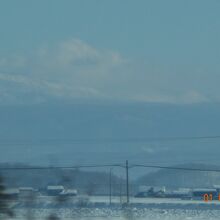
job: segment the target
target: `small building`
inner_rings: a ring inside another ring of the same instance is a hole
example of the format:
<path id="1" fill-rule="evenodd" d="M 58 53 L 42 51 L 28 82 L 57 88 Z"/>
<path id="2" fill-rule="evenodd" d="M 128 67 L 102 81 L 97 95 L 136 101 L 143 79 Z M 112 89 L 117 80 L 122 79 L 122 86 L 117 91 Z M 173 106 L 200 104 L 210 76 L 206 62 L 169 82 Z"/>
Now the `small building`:
<path id="1" fill-rule="evenodd" d="M 204 195 L 206 194 L 210 195 L 211 193 L 214 199 L 215 198 L 218 196 L 218 192 L 217 190 L 213 188 L 214 189 L 204 188 L 199 188 L 197 189 L 193 189 L 192 192 L 192 197 L 195 198 L 203 199 Z"/>
<path id="2" fill-rule="evenodd" d="M 73 196 L 77 196 L 78 193 L 76 189 L 69 189 L 62 191 L 59 195 L 67 197 Z"/>
<path id="3" fill-rule="evenodd" d="M 220 185 L 214 185 L 213 188 L 217 190 L 218 193 L 220 193 Z"/>
<path id="4" fill-rule="evenodd" d="M 191 191 L 190 189 L 182 188 L 183 189 L 179 188 L 181 189 L 171 191 L 167 191 L 165 194 L 165 197 L 168 198 L 176 198 L 187 199 L 191 199 Z"/>
<path id="5" fill-rule="evenodd" d="M 64 190 L 64 187 L 61 185 L 52 185 L 54 186 L 50 185 L 52 186 L 47 186 L 47 194 L 50 196 L 56 196 L 60 195 L 60 192 L 61 194 Z"/>
<path id="6" fill-rule="evenodd" d="M 22 197 L 28 197 L 33 196 L 35 192 L 34 188 L 30 187 L 20 187 L 19 190 L 19 196 Z"/>
<path id="7" fill-rule="evenodd" d="M 7 188 L 9 189 L 5 189 L 2 193 L 3 198 L 11 200 L 17 199 L 19 195 L 19 189 L 15 188 Z"/>
<path id="8" fill-rule="evenodd" d="M 164 197 L 164 195 L 166 191 L 165 187 L 161 187 L 155 186 L 157 187 L 147 186 L 140 186 L 139 188 L 139 192 L 134 196 L 137 197 L 141 198 L 146 197 Z"/>

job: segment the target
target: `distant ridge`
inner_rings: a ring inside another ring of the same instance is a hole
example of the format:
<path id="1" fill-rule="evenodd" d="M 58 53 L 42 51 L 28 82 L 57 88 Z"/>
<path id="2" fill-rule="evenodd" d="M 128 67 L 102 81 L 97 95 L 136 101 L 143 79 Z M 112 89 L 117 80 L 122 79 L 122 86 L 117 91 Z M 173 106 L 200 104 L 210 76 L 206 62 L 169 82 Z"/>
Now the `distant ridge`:
<path id="1" fill-rule="evenodd" d="M 213 187 L 213 185 L 220 185 L 220 173 L 216 172 L 198 171 L 175 170 L 173 170 L 161 169 L 157 171 L 150 173 L 139 178 L 138 177 L 137 183 L 141 185 L 160 186 L 165 186 L 169 188 L 187 187 L 191 188 L 196 187 Z M 216 165 L 197 163 L 190 163 L 188 164 L 183 164 L 174 166 L 177 167 L 190 168 L 199 169 L 203 169 L 212 170 L 210 169 L 220 170 L 220 166 Z"/>

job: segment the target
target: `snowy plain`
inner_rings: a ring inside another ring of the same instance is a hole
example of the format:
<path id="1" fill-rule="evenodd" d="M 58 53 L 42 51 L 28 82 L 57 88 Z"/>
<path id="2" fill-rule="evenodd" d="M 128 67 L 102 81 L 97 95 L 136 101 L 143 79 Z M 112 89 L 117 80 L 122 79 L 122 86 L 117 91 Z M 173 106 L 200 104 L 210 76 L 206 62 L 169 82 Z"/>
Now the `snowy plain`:
<path id="1" fill-rule="evenodd" d="M 56 219 L 63 220 L 77 219 L 82 220 L 151 220 L 209 220 L 220 219 L 220 202 L 218 201 L 206 202 L 199 200 L 194 201 L 190 200 L 170 199 L 143 199 L 131 198 L 132 203 L 128 206 L 122 206 L 118 203 L 116 203 L 117 197 L 113 198 L 113 204 L 109 207 L 108 197 L 92 197 L 90 201 L 90 205 L 83 207 L 77 207 L 71 206 L 71 203 L 66 206 L 56 206 L 52 201 L 47 203 L 44 207 L 34 207 L 29 208 L 20 206 L 15 206 L 14 210 L 15 216 L 12 218 L 6 218 L 9 220 L 47 220 L 49 215 L 59 217 Z"/>
<path id="2" fill-rule="evenodd" d="M 16 217 L 11 219 L 19 220 L 32 219 L 36 219 L 40 220 L 47 219 L 48 216 L 52 214 L 58 217 L 63 220 L 77 219 L 86 220 L 102 220 L 106 219 L 117 220 L 160 220 L 164 219 L 165 220 L 210 220 L 219 219 L 220 215 L 220 210 L 196 210 L 174 209 L 147 209 L 149 208 L 141 209 L 134 208 L 127 210 L 95 209 L 84 209 L 77 209 L 79 210 L 71 209 L 62 209 L 50 210 L 46 209 L 30 210 L 27 213 L 27 210 L 17 210 Z"/>

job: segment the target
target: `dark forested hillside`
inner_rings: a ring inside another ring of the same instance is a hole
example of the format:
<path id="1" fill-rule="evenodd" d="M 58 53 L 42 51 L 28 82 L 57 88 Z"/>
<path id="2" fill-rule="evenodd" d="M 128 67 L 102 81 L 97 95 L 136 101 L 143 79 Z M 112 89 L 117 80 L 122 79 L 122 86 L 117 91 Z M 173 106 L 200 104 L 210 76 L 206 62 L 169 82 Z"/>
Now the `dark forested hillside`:
<path id="1" fill-rule="evenodd" d="M 32 170 L 30 166 L 18 164 L 8 165 L 10 164 L 1 164 L 0 168 L 9 168 L 16 167 L 29 168 L 25 170 L 15 170 L 11 169 L 1 170 L 1 176 L 3 177 L 5 185 L 9 188 L 22 187 L 32 187 L 36 189 L 43 189 L 50 185 L 62 185 L 67 188 L 75 188 L 83 192 L 88 193 L 93 193 L 104 192 L 108 193 L 109 189 L 109 173 L 105 172 L 78 170 L 80 169 L 67 169 L 69 170 L 56 169 L 40 170 L 36 169 Z M 112 188 L 124 181 L 113 174 L 112 175 Z"/>
<path id="2" fill-rule="evenodd" d="M 220 172 L 194 171 L 182 170 L 162 169 L 158 171 L 153 173 L 148 174 L 138 179 L 137 183 L 142 185 L 163 186 L 174 188 L 179 187 L 213 187 L 213 185 L 220 185 Z M 210 170 L 218 170 L 220 171 L 220 166 L 209 165 L 201 164 L 186 164 L 184 165 L 179 165 L 175 167 L 177 167 L 201 169 Z"/>

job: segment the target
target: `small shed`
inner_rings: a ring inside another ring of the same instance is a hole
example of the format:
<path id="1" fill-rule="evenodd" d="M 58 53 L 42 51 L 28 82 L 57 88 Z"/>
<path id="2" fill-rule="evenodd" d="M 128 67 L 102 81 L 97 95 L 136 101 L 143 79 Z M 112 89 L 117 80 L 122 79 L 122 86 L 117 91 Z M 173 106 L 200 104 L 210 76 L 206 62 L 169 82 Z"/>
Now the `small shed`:
<path id="1" fill-rule="evenodd" d="M 214 189 L 204 188 L 196 188 L 198 189 L 193 189 L 192 192 L 192 196 L 196 198 L 203 198 L 205 194 L 210 194 L 208 195 L 212 194 L 213 198 L 218 196 L 218 194 L 217 190 L 213 188 Z"/>
<path id="2" fill-rule="evenodd" d="M 17 199 L 19 195 L 19 189 L 15 188 L 8 188 L 6 189 L 2 192 L 2 194 L 3 198 L 8 199 Z"/>
<path id="3" fill-rule="evenodd" d="M 77 196 L 78 193 L 76 189 L 68 189 L 63 191 L 59 194 L 62 196 L 67 196 L 65 197 L 73 196 Z"/>
<path id="4" fill-rule="evenodd" d="M 64 187 L 61 185 L 49 185 L 51 186 L 47 186 L 47 194 L 50 196 L 57 196 L 64 191 Z"/>
<path id="5" fill-rule="evenodd" d="M 35 192 L 34 188 L 30 187 L 20 187 L 19 189 L 19 193 L 20 197 L 24 197 L 33 196 Z"/>

